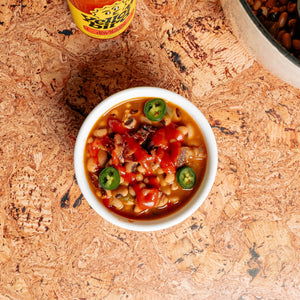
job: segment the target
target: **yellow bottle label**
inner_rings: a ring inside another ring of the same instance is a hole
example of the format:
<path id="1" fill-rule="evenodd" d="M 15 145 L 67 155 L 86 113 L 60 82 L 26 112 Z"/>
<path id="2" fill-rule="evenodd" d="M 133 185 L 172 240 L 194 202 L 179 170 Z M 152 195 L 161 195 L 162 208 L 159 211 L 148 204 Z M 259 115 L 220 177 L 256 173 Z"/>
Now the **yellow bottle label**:
<path id="1" fill-rule="evenodd" d="M 136 0 L 124 0 L 118 1 L 111 5 L 107 5 L 102 8 L 96 8 L 88 14 L 83 12 L 78 9 L 68 0 L 68 4 L 74 21 L 79 29 L 88 35 L 95 38 L 106 39 L 112 38 L 118 35 L 128 28 L 134 16 L 135 10 Z"/>

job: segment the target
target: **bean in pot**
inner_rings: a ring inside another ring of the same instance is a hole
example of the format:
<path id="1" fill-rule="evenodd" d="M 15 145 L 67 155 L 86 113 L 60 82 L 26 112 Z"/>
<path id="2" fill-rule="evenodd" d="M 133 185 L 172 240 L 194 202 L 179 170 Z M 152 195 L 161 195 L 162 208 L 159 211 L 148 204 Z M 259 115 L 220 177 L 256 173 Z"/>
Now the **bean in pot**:
<path id="1" fill-rule="evenodd" d="M 278 22 L 279 28 L 283 28 L 286 24 L 288 19 L 288 13 L 286 12 L 282 12 L 279 18 Z"/>
<path id="2" fill-rule="evenodd" d="M 282 37 L 282 44 L 286 49 L 290 50 L 292 45 L 291 34 L 289 33 L 284 33 Z"/>
<path id="3" fill-rule="evenodd" d="M 297 0 L 246 0 L 254 13 L 260 21 L 274 38 L 294 56 L 300 60 L 300 48 L 299 44 L 300 36 L 300 21 L 297 15 Z"/>
<path id="4" fill-rule="evenodd" d="M 297 50 L 300 50 L 300 39 L 294 39 L 293 42 L 293 48 Z"/>
<path id="5" fill-rule="evenodd" d="M 253 8 L 255 10 L 257 10 L 261 7 L 262 3 L 260 0 L 256 0 L 254 3 Z"/>

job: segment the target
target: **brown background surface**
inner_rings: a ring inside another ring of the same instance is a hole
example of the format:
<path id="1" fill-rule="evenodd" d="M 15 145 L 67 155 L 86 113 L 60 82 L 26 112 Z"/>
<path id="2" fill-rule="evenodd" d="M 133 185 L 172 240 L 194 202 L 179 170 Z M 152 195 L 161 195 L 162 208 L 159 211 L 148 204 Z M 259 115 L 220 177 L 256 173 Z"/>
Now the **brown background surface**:
<path id="1" fill-rule="evenodd" d="M 129 30 L 113 40 L 101 41 L 92 39 L 79 32 L 72 20 L 66 2 L 62 0 L 2 0 L 0 8 L 0 248 L 0 299 L 288 299 L 299 299 L 300 195 L 300 91 L 286 84 L 263 69 L 241 46 L 232 33 L 218 1 L 188 0 L 137 0 L 137 12 Z M 209 197 L 194 215 L 178 226 L 154 233 L 138 233 L 120 229 L 103 220 L 91 209 L 81 193 L 74 177 L 73 160 L 74 141 L 84 119 L 94 106 L 108 96 L 125 88 L 145 85 L 166 88 L 185 96 L 197 106 L 209 120 L 215 134 L 219 151 L 218 173 Z"/>

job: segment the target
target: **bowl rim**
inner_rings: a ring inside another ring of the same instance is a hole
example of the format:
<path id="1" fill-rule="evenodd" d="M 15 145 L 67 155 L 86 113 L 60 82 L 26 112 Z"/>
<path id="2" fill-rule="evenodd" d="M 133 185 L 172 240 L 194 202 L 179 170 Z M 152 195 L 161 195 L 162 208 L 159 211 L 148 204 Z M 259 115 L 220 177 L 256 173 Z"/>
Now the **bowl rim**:
<path id="1" fill-rule="evenodd" d="M 300 68 L 300 60 L 295 57 L 285 48 L 278 42 L 260 21 L 257 17 L 253 12 L 247 0 L 239 0 L 239 1 L 243 7 L 250 18 L 254 23 L 260 31 L 267 39 L 271 44 L 277 48 L 279 52 L 291 62 Z"/>
<path id="2" fill-rule="evenodd" d="M 76 139 L 74 151 L 74 166 L 77 182 L 83 195 L 92 208 L 103 218 L 113 224 L 125 229 L 136 231 L 153 231 L 165 229 L 180 223 L 193 214 L 202 204 L 207 197 L 214 183 L 217 171 L 218 157 L 217 145 L 214 134 L 210 125 L 202 113 L 193 103 L 177 93 L 164 89 L 156 87 L 148 87 L 145 86 L 141 87 L 129 88 L 116 93 L 108 97 L 95 106 L 93 110 L 88 115 L 82 124 Z M 85 146 L 87 138 L 92 128 L 101 115 L 119 103 L 138 97 L 159 97 L 183 107 L 188 114 L 194 119 L 200 128 L 206 145 L 208 156 L 205 174 L 201 184 L 194 196 L 187 204 L 177 211 L 168 216 L 153 220 L 133 220 L 117 215 L 104 206 L 95 196 L 91 190 L 84 171 L 83 156 Z"/>

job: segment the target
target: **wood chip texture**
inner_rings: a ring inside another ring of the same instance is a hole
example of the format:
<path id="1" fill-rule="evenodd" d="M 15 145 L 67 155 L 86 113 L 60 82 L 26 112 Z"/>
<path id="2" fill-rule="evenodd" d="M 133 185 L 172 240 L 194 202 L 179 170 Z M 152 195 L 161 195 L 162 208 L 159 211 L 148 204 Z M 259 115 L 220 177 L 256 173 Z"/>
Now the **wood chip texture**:
<path id="1" fill-rule="evenodd" d="M 0 8 L 0 294 L 0 300 L 17 299 L 238 299 L 242 300 L 267 299 L 300 299 L 300 267 L 299 260 L 300 238 L 300 91 L 286 84 L 262 68 L 242 47 L 233 34 L 218 0 L 138 0 L 135 17 L 128 30 L 114 39 L 102 41 L 90 38 L 79 31 L 73 21 L 66 2 L 62 0 L 2 0 Z M 217 177 L 212 190 L 200 209 L 184 222 L 172 228 L 152 233 L 138 233 L 117 228 L 99 217 L 81 194 L 74 175 L 73 158 L 74 143 L 80 126 L 89 112 L 106 97 L 123 89 L 138 86 L 154 86 L 169 89 L 186 97 L 204 113 L 213 129 L 218 144 L 219 158 Z"/>

